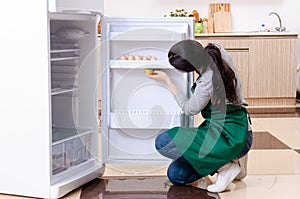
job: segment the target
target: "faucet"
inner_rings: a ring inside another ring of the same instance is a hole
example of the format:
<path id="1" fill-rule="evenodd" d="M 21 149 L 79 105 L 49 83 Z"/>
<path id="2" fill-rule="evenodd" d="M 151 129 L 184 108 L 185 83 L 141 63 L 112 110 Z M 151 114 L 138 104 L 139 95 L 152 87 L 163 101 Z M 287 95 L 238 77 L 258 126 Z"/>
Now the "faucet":
<path id="1" fill-rule="evenodd" d="M 286 27 L 282 27 L 282 22 L 280 17 L 279 14 L 278 14 L 275 12 L 270 12 L 269 15 L 270 17 L 272 14 L 276 15 L 279 20 L 279 27 L 276 27 L 275 30 L 281 32 L 285 31 L 286 29 Z"/>

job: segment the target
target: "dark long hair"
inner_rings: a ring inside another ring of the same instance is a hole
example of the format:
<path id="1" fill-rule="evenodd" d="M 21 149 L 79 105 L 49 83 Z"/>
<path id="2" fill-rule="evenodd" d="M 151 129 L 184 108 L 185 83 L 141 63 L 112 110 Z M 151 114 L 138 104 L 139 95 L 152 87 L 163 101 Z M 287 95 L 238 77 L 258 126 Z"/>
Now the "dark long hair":
<path id="1" fill-rule="evenodd" d="M 210 42 L 205 48 L 198 42 L 193 40 L 184 40 L 179 42 L 172 46 L 168 53 L 169 63 L 177 69 L 187 72 L 191 72 L 195 71 L 200 74 L 205 71 L 207 67 L 211 68 L 213 72 L 213 77 L 212 77 L 214 93 L 216 96 L 216 102 L 211 102 L 218 107 L 224 107 L 225 103 L 225 96 L 232 104 L 238 104 L 240 103 L 236 93 L 237 80 L 234 72 L 226 61 L 222 58 L 221 53 L 218 47 Z"/>

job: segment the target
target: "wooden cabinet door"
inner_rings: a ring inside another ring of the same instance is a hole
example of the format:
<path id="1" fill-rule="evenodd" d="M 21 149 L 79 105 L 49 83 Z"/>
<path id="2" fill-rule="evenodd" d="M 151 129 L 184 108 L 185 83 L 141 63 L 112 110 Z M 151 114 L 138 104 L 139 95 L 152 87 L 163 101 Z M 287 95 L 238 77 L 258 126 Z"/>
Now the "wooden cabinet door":
<path id="1" fill-rule="evenodd" d="M 249 49 L 227 49 L 228 52 L 232 58 L 235 65 L 236 70 L 240 78 L 242 85 L 242 90 L 244 98 L 248 98 L 248 78 L 249 60 Z"/>
<path id="2" fill-rule="evenodd" d="M 249 41 L 250 48 L 249 57 L 250 60 L 249 65 L 249 75 L 250 79 L 249 78 L 248 95 L 251 98 L 284 98 L 295 97 L 296 93 L 296 82 L 297 52 L 297 38 L 275 38 L 254 38 Z"/>
<path id="3" fill-rule="evenodd" d="M 246 99 L 248 96 L 248 78 L 249 58 L 249 49 L 248 38 L 239 38 L 235 37 L 231 39 L 227 38 L 205 38 L 197 41 L 201 43 L 204 47 L 207 43 L 211 42 L 216 43 L 220 45 L 225 48 L 225 49 L 231 56 L 233 60 L 236 69 L 240 77 L 243 89 L 243 95 Z"/>

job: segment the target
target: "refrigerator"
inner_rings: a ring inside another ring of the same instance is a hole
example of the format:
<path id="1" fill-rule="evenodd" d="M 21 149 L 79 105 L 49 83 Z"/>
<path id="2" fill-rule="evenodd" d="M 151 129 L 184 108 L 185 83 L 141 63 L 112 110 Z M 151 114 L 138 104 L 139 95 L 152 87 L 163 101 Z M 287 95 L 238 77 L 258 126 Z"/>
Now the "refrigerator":
<path id="1" fill-rule="evenodd" d="M 1 123 L 0 128 L 0 155 L 1 159 L 0 180 L 0 193 L 41 198 L 59 198 L 80 186 L 102 175 L 105 169 L 103 162 L 99 160 L 99 145 L 98 140 L 99 134 L 97 88 L 99 48 L 97 44 L 97 24 L 101 17 L 101 10 L 103 6 L 100 1 L 71 1 L 65 0 L 51 1 L 27 0 L 29 1 L 14 0 L 7 2 L 3 8 L 0 19 L 1 28 L 0 37 L 1 44 L 0 49 L 2 60 L 0 78 L 1 101 L 0 110 Z M 92 11 L 87 11 L 87 5 L 92 5 Z M 80 3 L 85 7 L 81 8 Z"/>
<path id="2" fill-rule="evenodd" d="M 103 17 L 103 2 L 94 0 L 83 1 L 77 0 L 65 0 L 47 1 L 31 0 L 25 1 L 17 0 L 8 2 L 1 13 L 0 23 L 2 27 L 0 51 L 3 56 L 0 77 L 1 100 L 0 107 L 0 155 L 1 159 L 0 180 L 0 193 L 42 198 L 58 198 L 94 179 L 103 175 L 106 163 L 134 164 L 138 163 L 147 164 L 168 162 L 155 151 L 153 144 L 156 135 L 163 130 L 179 125 L 190 125 L 192 120 L 181 113 L 173 98 L 164 85 L 146 78 L 143 71 L 145 67 L 163 70 L 173 77 L 178 86 L 188 94 L 193 74 L 183 74 L 172 68 L 167 62 L 166 54 L 169 47 L 179 40 L 193 38 L 193 19 L 169 19 L 165 18 L 149 19 L 144 18 L 132 19 Z M 122 54 L 127 55 L 132 54 L 149 55 L 157 59 L 142 62 L 117 59 Z M 99 121 L 98 87 L 102 86 L 101 123 Z M 97 24 L 101 19 L 101 45 L 98 45 Z M 97 70 L 100 63 L 102 70 Z"/>

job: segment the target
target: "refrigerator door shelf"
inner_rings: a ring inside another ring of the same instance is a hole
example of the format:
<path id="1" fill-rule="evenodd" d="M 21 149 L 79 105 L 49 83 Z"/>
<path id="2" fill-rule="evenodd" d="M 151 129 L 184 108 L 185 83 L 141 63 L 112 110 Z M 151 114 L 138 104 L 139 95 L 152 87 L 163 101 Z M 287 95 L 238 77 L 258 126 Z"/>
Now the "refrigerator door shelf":
<path id="1" fill-rule="evenodd" d="M 114 69 L 115 68 L 123 68 L 127 69 L 136 68 L 147 68 L 170 69 L 174 69 L 174 67 L 169 64 L 168 61 L 158 60 L 120 60 L 111 60 L 110 63 L 110 68 Z"/>
<path id="2" fill-rule="evenodd" d="M 159 114 L 155 113 L 139 114 L 124 114 L 112 113 L 111 116 L 111 125 L 110 123 L 111 128 L 130 129 L 166 129 L 174 127 L 181 123 L 181 114 L 167 114 L 163 113 Z"/>

